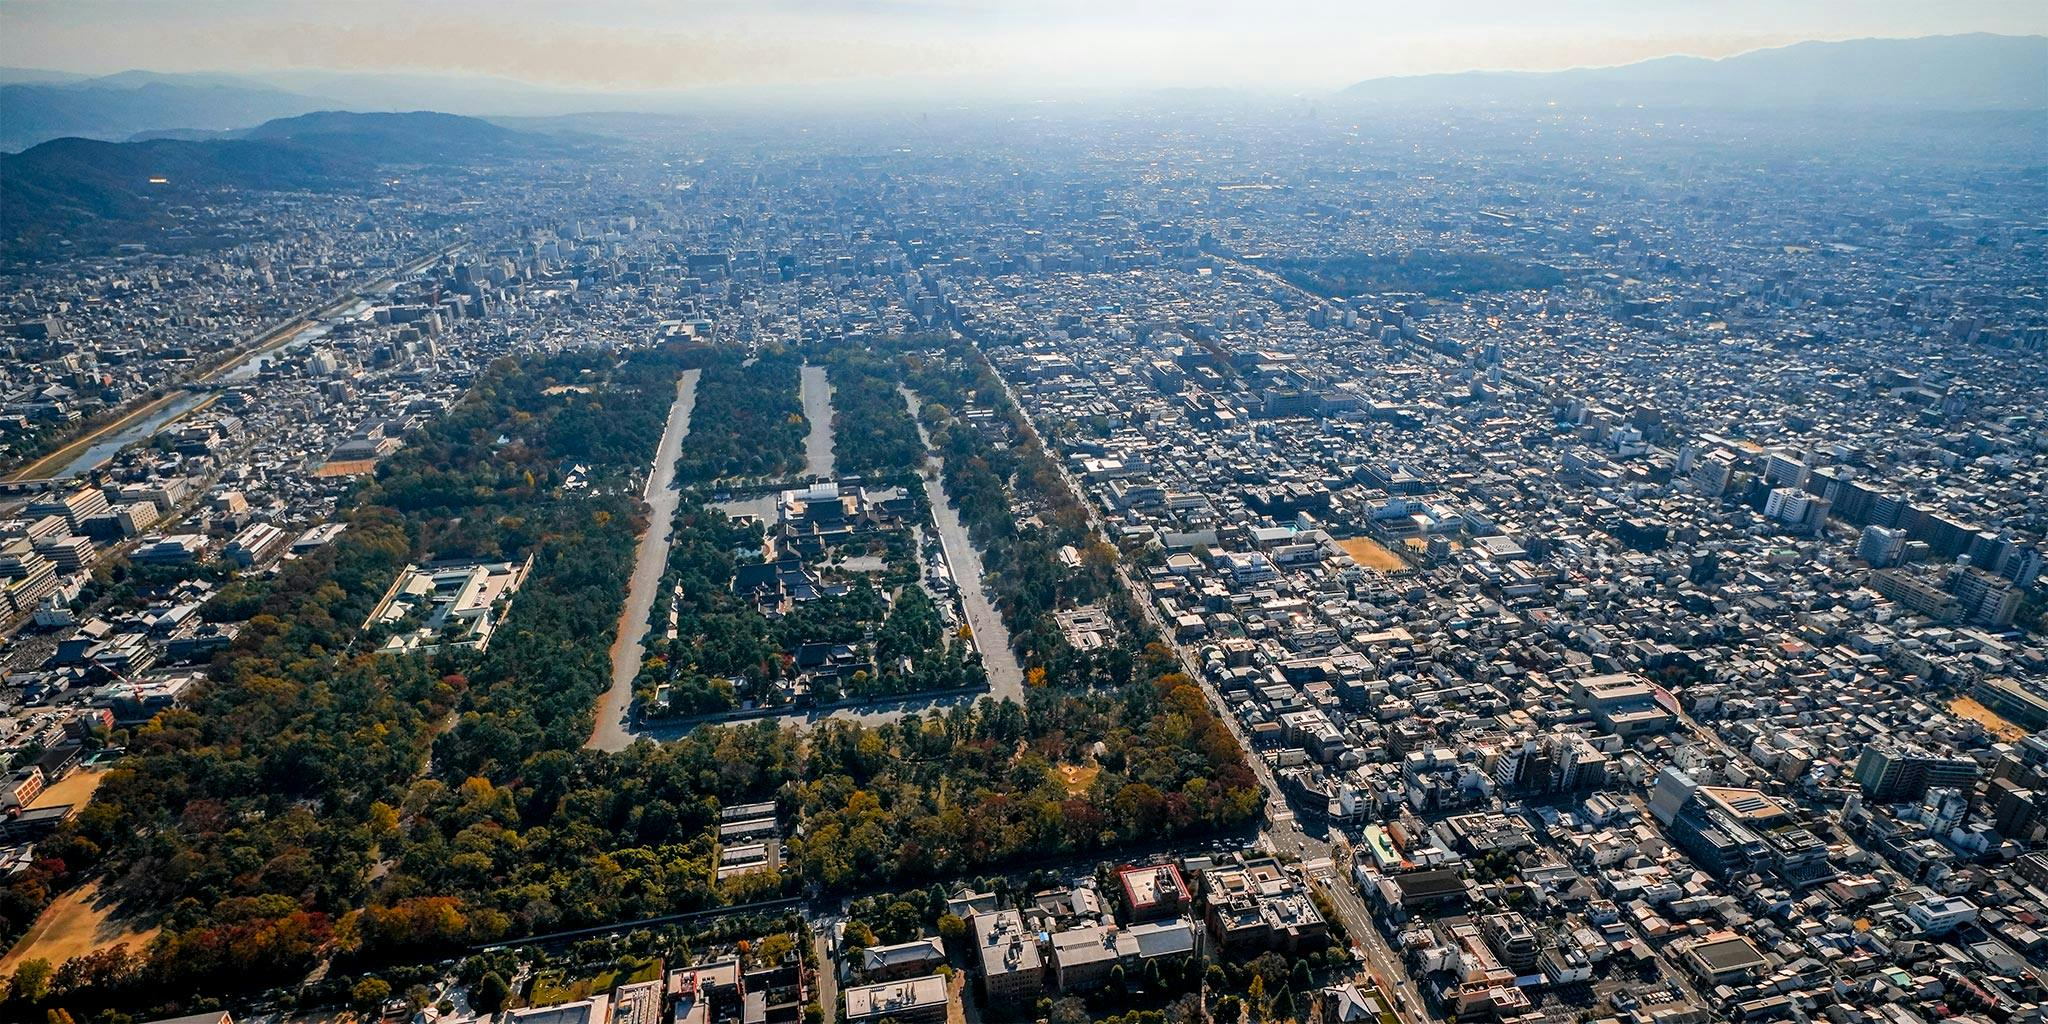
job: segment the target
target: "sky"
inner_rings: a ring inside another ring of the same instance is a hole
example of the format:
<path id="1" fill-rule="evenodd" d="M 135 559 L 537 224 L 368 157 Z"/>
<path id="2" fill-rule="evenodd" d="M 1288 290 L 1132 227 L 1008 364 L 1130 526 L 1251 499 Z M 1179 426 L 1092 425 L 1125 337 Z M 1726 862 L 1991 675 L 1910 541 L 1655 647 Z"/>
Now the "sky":
<path id="1" fill-rule="evenodd" d="M 2048 33 L 2048 1 L 2021 0 L 1399 0 L 549 0 L 0 0 L 0 65 L 95 73 L 132 69 L 261 73 L 302 69 L 496 77 L 561 89 L 625 93 L 715 88 L 960 89 L 1052 94 L 1108 88 L 1231 87 L 1285 94 L 1329 90 L 1371 77 L 1479 69 L 1543 70 L 1618 63 L 1676 53 L 1713 57 L 1802 40 L 1971 32 Z"/>

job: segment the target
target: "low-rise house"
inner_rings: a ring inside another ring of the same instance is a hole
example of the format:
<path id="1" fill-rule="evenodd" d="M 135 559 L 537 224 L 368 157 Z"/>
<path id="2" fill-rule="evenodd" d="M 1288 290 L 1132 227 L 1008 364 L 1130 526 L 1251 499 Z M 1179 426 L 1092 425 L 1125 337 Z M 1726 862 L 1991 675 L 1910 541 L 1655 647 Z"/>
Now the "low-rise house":
<path id="1" fill-rule="evenodd" d="M 932 972 L 946 962 L 947 956 L 942 940 L 934 936 L 890 945 L 869 947 L 861 951 L 861 968 L 864 976 L 872 981 L 898 980 Z"/>

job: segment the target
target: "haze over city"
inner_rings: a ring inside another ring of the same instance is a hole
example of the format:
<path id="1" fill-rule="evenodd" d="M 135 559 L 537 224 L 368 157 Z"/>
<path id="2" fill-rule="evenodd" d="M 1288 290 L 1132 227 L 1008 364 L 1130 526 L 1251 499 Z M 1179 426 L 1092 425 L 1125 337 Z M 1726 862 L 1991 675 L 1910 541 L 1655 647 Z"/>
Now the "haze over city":
<path id="1" fill-rule="evenodd" d="M 0 1021 L 71 1024 L 2048 1024 L 2048 8 L 2038 3 L 1296 3 L 842 0 L 355 3 L 0 0 Z"/>
<path id="2" fill-rule="evenodd" d="M 10 0 L 0 5 L 5 65 L 102 74 L 132 69 L 244 73 L 304 70 L 487 76 L 554 88 L 627 93 L 716 87 L 755 88 L 820 84 L 894 92 L 960 89 L 1019 96 L 1061 96 L 1110 88 L 1219 87 L 1269 93 L 1329 91 L 1366 78 L 1485 69 L 1546 70 L 1616 64 L 1675 54 L 1715 57 L 1806 40 L 1964 33 L 2038 34 L 2048 29 L 2048 10 L 2023 0 L 1972 0 L 1934 5 L 1908 2 L 1720 3 L 1598 1 L 1534 4 L 1493 0 L 1438 5 L 1328 0 L 1251 4 L 1222 0 L 1146 0 L 1109 4 L 1069 0 L 1019 4 L 988 0 L 800 0 L 656 2 L 633 0 L 403 3 L 383 0 L 343 4 L 255 0 L 131 3 L 118 0 Z"/>

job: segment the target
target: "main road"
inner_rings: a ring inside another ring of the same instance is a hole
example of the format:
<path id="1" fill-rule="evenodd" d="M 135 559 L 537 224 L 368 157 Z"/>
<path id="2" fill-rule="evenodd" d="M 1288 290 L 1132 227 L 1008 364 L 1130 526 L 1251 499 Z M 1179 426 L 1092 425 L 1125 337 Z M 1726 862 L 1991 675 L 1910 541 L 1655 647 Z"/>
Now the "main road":
<path id="1" fill-rule="evenodd" d="M 1276 853 L 1301 858 L 1304 877 L 1326 895 L 1345 929 L 1364 956 L 1368 971 L 1382 992 L 1401 995 L 1406 1004 L 1391 1008 L 1397 1021 L 1426 1018 L 1422 996 L 1378 929 L 1376 922 L 1342 872 L 1331 860 L 1332 846 L 1307 834 L 1300 826 L 1275 775 L 1242 730 L 1238 718 L 1164 620 L 1151 597 L 1130 570 L 1127 560 L 1117 561 L 1118 576 L 1133 602 L 1177 657 L 1187 675 L 1193 679 L 1238 742 L 1248 764 L 1265 791 L 1268 842 Z M 1114 538 L 1102 520 L 1093 497 L 1069 471 L 1058 449 L 1043 442 L 1027 407 L 992 362 L 988 365 L 1011 403 L 1020 412 L 1026 430 L 1040 442 L 1070 490 L 1081 503 L 1094 530 L 1106 538 Z"/>
<path id="2" fill-rule="evenodd" d="M 700 370 L 691 368 L 683 373 L 648 478 L 643 497 L 649 509 L 647 525 L 639 538 L 635 562 L 611 654 L 611 685 L 599 701 L 593 733 L 587 744 L 590 749 L 621 751 L 632 744 L 633 686 L 642 662 L 655 593 L 665 570 L 680 493 L 673 481 L 683 439 L 688 434 Z"/>

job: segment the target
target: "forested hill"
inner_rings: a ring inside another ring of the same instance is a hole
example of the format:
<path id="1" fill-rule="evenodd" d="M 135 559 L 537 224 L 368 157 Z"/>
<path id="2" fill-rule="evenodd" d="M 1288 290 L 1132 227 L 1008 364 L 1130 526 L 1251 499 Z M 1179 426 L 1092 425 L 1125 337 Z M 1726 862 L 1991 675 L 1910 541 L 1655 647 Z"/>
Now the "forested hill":
<path id="1" fill-rule="evenodd" d="M 78 138 L 54 139 L 17 154 L 0 156 L 0 258 L 18 260 L 132 242 L 178 247 L 206 229 L 198 211 L 211 207 L 234 208 L 268 192 L 310 191 L 372 194 L 388 188 L 386 171 L 395 168 L 452 179 L 468 170 L 508 160 L 561 155 L 575 145 L 553 136 L 512 131 L 479 119 L 431 112 L 391 113 L 322 112 L 271 121 L 245 131 L 196 140 L 161 138 L 130 142 L 109 142 Z"/>
<path id="2" fill-rule="evenodd" d="M 57 138 L 76 137 L 118 141 L 141 132 L 169 130 L 222 131 L 243 128 L 270 119 L 330 106 L 313 97 L 276 88 L 260 82 L 222 75 L 166 74 L 132 71 L 106 76 L 73 79 L 30 72 L 9 72 L 12 79 L 0 85 L 0 150 L 17 151 Z"/>

